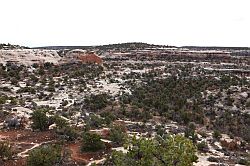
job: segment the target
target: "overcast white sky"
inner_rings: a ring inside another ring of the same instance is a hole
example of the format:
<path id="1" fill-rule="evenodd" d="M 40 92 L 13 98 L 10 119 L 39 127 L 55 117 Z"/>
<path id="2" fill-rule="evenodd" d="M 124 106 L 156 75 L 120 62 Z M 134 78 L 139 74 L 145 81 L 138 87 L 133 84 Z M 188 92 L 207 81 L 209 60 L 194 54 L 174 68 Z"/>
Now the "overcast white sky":
<path id="1" fill-rule="evenodd" d="M 10 43 L 31 46 L 66 45 L 94 45 L 127 42 L 145 42 L 155 44 L 175 45 L 179 46 L 188 45 L 213 46 L 246 46 L 250 47 L 250 0 L 0 0 L 0 43 Z"/>

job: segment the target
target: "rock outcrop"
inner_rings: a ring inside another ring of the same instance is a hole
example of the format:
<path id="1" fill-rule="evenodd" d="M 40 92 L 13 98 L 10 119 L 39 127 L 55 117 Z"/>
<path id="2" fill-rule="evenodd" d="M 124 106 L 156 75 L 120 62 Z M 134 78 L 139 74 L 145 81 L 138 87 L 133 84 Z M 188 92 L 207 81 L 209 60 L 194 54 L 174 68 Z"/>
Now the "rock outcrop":
<path id="1" fill-rule="evenodd" d="M 64 58 L 63 59 L 63 63 L 68 63 L 66 62 L 70 63 L 77 62 L 88 63 L 92 63 L 101 64 L 102 62 L 102 60 L 96 53 L 92 52 L 88 52 L 84 50 L 78 49 L 74 49 L 76 50 L 72 50 L 67 53 L 66 54 Z"/>
<path id="2" fill-rule="evenodd" d="M 82 55 L 78 56 L 79 60 L 84 63 L 92 63 L 101 64 L 102 63 L 102 59 L 94 53 L 89 53 Z"/>
<path id="3" fill-rule="evenodd" d="M 5 64 L 9 62 L 13 63 L 20 64 L 28 66 L 33 64 L 35 63 L 39 64 L 47 62 L 58 64 L 61 59 L 61 58 L 56 51 L 52 50 L 48 50 L 32 49 L 15 49 L 13 50 L 0 50 L 0 63 Z"/>
<path id="4" fill-rule="evenodd" d="M 102 60 L 99 56 L 92 52 L 87 52 L 84 50 L 74 50 L 70 51 L 61 57 L 56 50 L 35 49 L 23 49 L 3 50 L 4 49 L 0 50 L 0 63 L 4 64 L 4 65 L 9 62 L 12 63 L 28 66 L 36 63 L 37 64 L 42 64 L 48 62 L 55 64 L 64 63 L 72 63 L 77 62 L 88 63 L 92 63 L 101 64 Z"/>

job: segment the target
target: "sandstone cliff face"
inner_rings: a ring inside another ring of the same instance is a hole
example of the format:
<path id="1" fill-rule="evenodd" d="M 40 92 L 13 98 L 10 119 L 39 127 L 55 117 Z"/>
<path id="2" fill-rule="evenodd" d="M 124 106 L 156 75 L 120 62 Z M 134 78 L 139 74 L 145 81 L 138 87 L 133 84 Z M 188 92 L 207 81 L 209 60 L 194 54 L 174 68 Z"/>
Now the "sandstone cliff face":
<path id="1" fill-rule="evenodd" d="M 88 53 L 90 54 L 79 55 L 78 58 L 81 62 L 86 63 L 92 63 L 101 64 L 102 63 L 102 59 L 99 57 L 94 53 Z"/>
<path id="2" fill-rule="evenodd" d="M 102 63 L 102 59 L 96 54 L 92 52 L 87 52 L 84 50 L 78 49 L 74 49 L 76 50 L 72 50 L 67 53 L 66 54 L 64 58 L 64 63 L 70 62 L 68 63 L 74 62 L 91 63 L 101 64 Z"/>

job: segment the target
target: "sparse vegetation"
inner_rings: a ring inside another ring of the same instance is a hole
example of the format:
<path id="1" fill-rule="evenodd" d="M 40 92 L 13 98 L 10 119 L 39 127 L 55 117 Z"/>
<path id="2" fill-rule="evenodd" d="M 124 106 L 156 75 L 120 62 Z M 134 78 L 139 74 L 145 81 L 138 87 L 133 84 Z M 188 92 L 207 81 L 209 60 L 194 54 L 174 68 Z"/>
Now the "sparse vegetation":
<path id="1" fill-rule="evenodd" d="M 208 156 L 208 162 L 219 162 L 225 165 L 241 163 L 247 165 L 250 135 L 250 123 L 249 106 L 250 86 L 249 57 L 245 56 L 250 49 L 208 48 L 186 47 L 182 50 L 176 47 L 167 50 L 168 46 L 159 46 L 142 43 L 127 43 L 115 45 L 88 47 L 73 47 L 57 50 L 32 49 L 9 50 L 5 44 L 1 51 L 0 74 L 0 139 L 4 141 L 0 148 L 1 158 L 0 165 L 23 162 L 27 159 L 29 164 L 41 163 L 45 159 L 47 165 L 74 165 L 88 164 L 91 158 L 98 161 L 107 158 L 105 165 L 191 165 L 199 157 L 198 166 Z M 89 63 L 84 54 L 91 54 L 94 61 Z M 46 145 L 51 142 L 59 142 L 63 146 Z M 14 57 L 18 57 L 17 61 L 13 61 Z M 21 60 L 30 56 L 26 61 Z M 66 158 L 61 156 L 67 153 Z M 216 53 L 210 50 L 216 49 Z M 31 151 L 32 147 L 38 147 Z M 123 153 L 125 149 L 129 153 Z M 28 153 L 32 155 L 26 157 Z"/>

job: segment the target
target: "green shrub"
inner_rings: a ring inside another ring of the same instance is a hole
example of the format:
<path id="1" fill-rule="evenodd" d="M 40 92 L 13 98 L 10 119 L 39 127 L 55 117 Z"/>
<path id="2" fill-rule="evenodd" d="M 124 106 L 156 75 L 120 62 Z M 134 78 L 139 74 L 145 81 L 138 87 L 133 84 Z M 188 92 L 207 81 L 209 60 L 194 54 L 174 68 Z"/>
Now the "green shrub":
<path id="1" fill-rule="evenodd" d="M 113 142 L 117 145 L 123 145 L 125 142 L 127 136 L 126 134 L 126 130 L 124 126 L 120 125 L 113 125 L 110 130 L 110 140 Z"/>
<path id="2" fill-rule="evenodd" d="M 213 132 L 213 136 L 216 140 L 217 139 L 221 138 L 221 134 L 220 131 L 216 130 Z"/>
<path id="3" fill-rule="evenodd" d="M 193 162 L 197 162 L 196 149 L 192 142 L 188 139 L 179 135 L 174 136 L 170 136 L 165 139 L 147 139 L 143 138 L 137 139 L 135 137 L 130 141 L 131 146 L 127 147 L 127 153 L 123 153 L 119 151 L 115 151 L 112 153 L 110 158 L 108 158 L 105 164 L 106 166 L 110 165 L 125 166 L 129 165 L 134 166 L 150 166 L 154 165 L 159 166 L 164 166 L 168 165 L 170 166 L 174 165 L 179 166 L 192 166 Z"/>
<path id="4" fill-rule="evenodd" d="M 242 158 L 238 160 L 238 164 L 244 165 L 248 165 L 246 166 L 250 165 L 250 161 L 249 161 L 246 159 Z"/>
<path id="5" fill-rule="evenodd" d="M 12 157 L 13 153 L 12 148 L 10 144 L 11 143 L 9 143 L 5 141 L 0 141 L 0 159 L 6 159 L 4 158 L 10 159 Z"/>
<path id="6" fill-rule="evenodd" d="M 67 105 L 68 105 L 68 101 L 67 100 L 63 100 L 65 101 L 61 101 L 63 102 L 61 103 L 63 107 Z"/>
<path id="7" fill-rule="evenodd" d="M 219 159 L 214 157 L 208 157 L 208 159 L 207 160 L 211 162 L 219 162 Z"/>
<path id="8" fill-rule="evenodd" d="M 203 141 L 197 144 L 197 149 L 203 152 L 209 151 L 208 150 L 208 146 L 205 141 Z"/>
<path id="9" fill-rule="evenodd" d="M 104 121 L 103 120 L 103 119 L 96 115 L 92 114 L 91 113 L 86 122 L 91 128 L 98 128 L 102 126 Z"/>
<path id="10" fill-rule="evenodd" d="M 249 100 L 246 104 L 246 107 L 249 108 L 250 108 L 250 102 Z"/>
<path id="11" fill-rule="evenodd" d="M 155 128 L 157 135 L 162 136 L 165 134 L 164 126 L 160 125 L 157 125 Z"/>
<path id="12" fill-rule="evenodd" d="M 113 113 L 106 111 L 107 112 L 103 112 L 99 115 L 102 115 L 100 116 L 104 118 L 104 122 L 108 125 L 110 125 L 116 118 L 116 117 Z"/>
<path id="13" fill-rule="evenodd" d="M 104 143 L 101 140 L 101 136 L 98 135 L 98 134 L 86 132 L 86 133 L 83 134 L 82 140 L 81 151 L 84 152 L 94 152 L 104 149 L 105 147 Z"/>
<path id="14" fill-rule="evenodd" d="M 61 158 L 61 147 L 58 145 L 46 145 L 42 146 L 33 150 L 29 153 L 29 157 L 27 159 L 27 166 L 51 166 L 59 162 Z"/>
<path id="15" fill-rule="evenodd" d="M 84 102 L 85 102 L 85 104 L 86 108 L 92 111 L 96 111 L 106 107 L 109 102 L 109 99 L 108 101 L 109 96 L 106 94 L 99 94 L 97 95 L 92 95 L 86 98 Z"/>
<path id="16" fill-rule="evenodd" d="M 5 104 L 5 103 L 8 98 L 7 96 L 0 96 L 0 104 Z"/>
<path id="17" fill-rule="evenodd" d="M 53 118 L 53 120 L 55 123 L 58 129 L 59 128 L 60 129 L 67 126 L 68 124 L 68 122 L 64 119 L 58 115 L 55 115 Z"/>
<path id="18" fill-rule="evenodd" d="M 46 110 L 38 110 L 34 111 L 31 118 L 33 122 L 32 127 L 33 129 L 37 129 L 41 131 L 47 130 L 49 126 L 49 121 L 47 116 L 46 115 Z"/>
<path id="19" fill-rule="evenodd" d="M 197 142 L 195 141 L 199 138 L 198 137 L 195 131 L 196 128 L 194 123 L 190 122 L 192 123 L 189 123 L 189 124 L 185 131 L 185 137 L 189 138 L 190 139 L 194 142 Z"/>
<path id="20" fill-rule="evenodd" d="M 77 131 L 71 127 L 70 126 L 66 126 L 66 127 L 58 129 L 56 132 L 61 138 L 67 141 L 75 141 L 73 140 L 77 139 L 78 135 Z"/>

